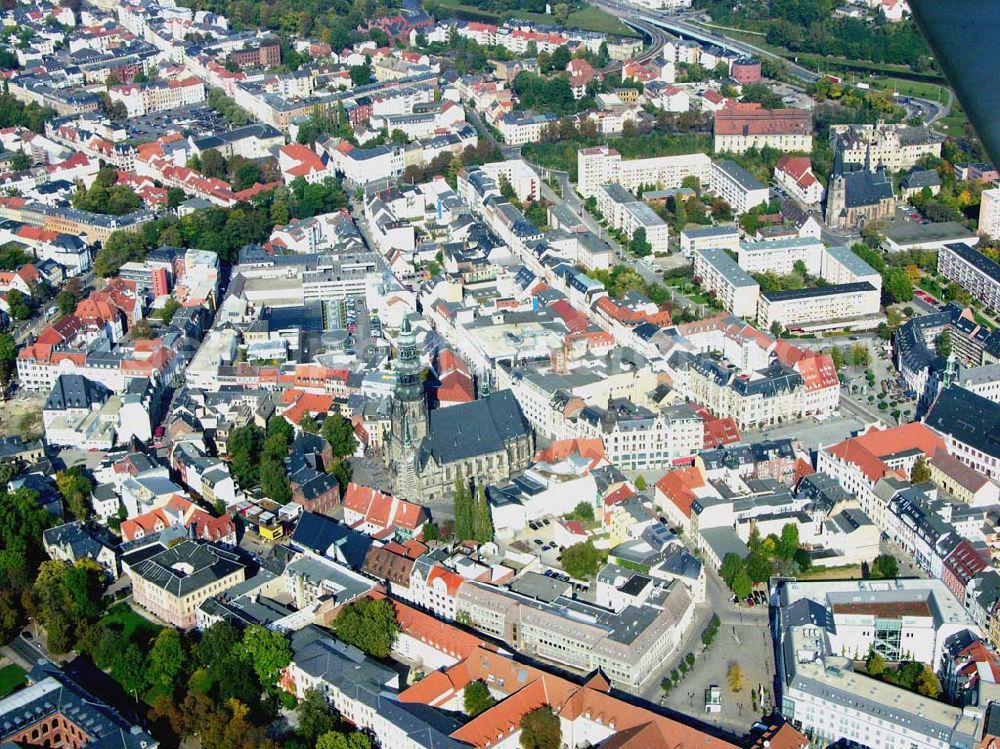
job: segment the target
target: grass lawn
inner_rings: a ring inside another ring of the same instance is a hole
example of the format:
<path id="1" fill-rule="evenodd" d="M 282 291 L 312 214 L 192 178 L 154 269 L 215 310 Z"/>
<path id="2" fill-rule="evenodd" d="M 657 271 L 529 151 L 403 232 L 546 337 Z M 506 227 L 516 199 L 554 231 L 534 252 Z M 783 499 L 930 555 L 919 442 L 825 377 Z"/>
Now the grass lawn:
<path id="1" fill-rule="evenodd" d="M 860 579 L 862 575 L 861 565 L 843 565 L 845 566 L 830 567 L 826 568 L 818 567 L 796 574 L 796 578 L 802 580 L 831 580 Z"/>
<path id="2" fill-rule="evenodd" d="M 103 625 L 116 625 L 121 628 L 125 637 L 131 639 L 136 630 L 143 630 L 150 636 L 155 636 L 161 628 L 149 620 L 137 613 L 127 604 L 121 603 L 111 608 L 107 614 L 99 621 Z"/>
<path id="3" fill-rule="evenodd" d="M 923 277 L 918 281 L 918 286 L 924 291 L 938 299 L 939 303 L 943 301 L 942 296 L 942 290 L 939 284 L 932 279 L 927 277 Z"/>
<path id="4" fill-rule="evenodd" d="M 907 96 L 940 101 L 943 103 L 947 101 L 947 93 L 942 86 L 931 83 L 907 80 L 900 78 L 882 76 L 869 79 L 869 84 L 882 89 L 890 89 L 903 96 Z"/>
<path id="5" fill-rule="evenodd" d="M 4 698 L 26 684 L 26 672 L 21 668 L 13 663 L 0 669 L 0 698 Z"/>
<path id="6" fill-rule="evenodd" d="M 593 6 L 588 6 L 569 13 L 565 27 L 570 28 L 621 36 L 636 37 L 640 36 L 636 31 L 608 13 Z M 467 12 L 486 18 L 493 18 L 498 23 L 501 19 L 499 15 L 476 7 L 463 4 L 460 0 L 437 0 L 437 4 L 450 9 Z M 505 18 L 513 17 L 541 24 L 556 25 L 554 16 L 524 11 L 514 11 L 505 14 Z"/>

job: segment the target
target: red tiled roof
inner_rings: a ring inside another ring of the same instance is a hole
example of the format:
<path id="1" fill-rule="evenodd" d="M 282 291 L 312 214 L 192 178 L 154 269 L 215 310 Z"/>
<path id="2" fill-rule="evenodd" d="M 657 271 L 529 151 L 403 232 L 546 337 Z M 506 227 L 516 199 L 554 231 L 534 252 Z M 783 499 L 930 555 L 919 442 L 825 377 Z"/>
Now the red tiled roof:
<path id="1" fill-rule="evenodd" d="M 730 103 L 715 113 L 715 135 L 757 135 L 810 134 L 809 112 L 802 109 L 764 109 L 758 104 Z"/>
<path id="2" fill-rule="evenodd" d="M 695 466 L 668 471 L 656 484 L 656 488 L 668 499 L 673 502 L 686 517 L 691 517 L 692 506 L 697 497 L 693 490 L 706 485 L 701 473 Z"/>
<path id="3" fill-rule="evenodd" d="M 946 449 L 943 440 L 922 423 L 916 422 L 883 430 L 874 427 L 864 434 L 847 440 L 827 448 L 828 453 L 848 463 L 856 465 L 870 481 L 874 482 L 893 472 L 881 459 L 911 449 L 919 449 L 926 455 L 932 455 L 939 449 Z"/>

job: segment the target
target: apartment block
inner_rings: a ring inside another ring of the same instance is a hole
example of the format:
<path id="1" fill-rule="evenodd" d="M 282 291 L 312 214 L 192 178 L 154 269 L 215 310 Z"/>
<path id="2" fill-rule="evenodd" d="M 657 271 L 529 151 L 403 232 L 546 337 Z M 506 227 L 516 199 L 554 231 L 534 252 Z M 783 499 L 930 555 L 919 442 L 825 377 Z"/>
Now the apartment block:
<path id="1" fill-rule="evenodd" d="M 1000 188 L 991 188 L 982 192 L 978 227 L 978 233 L 993 238 L 1000 238 Z"/>
<path id="2" fill-rule="evenodd" d="M 995 313 L 1000 312 L 1000 265 L 980 252 L 963 243 L 946 244 L 938 253 L 938 273 L 955 282 L 968 291 L 973 297 L 987 306 Z"/>
<path id="3" fill-rule="evenodd" d="M 834 285 L 866 282 L 871 284 L 875 289 L 881 290 L 882 284 L 882 278 L 880 274 L 857 255 L 849 247 L 841 245 L 824 248 L 822 254 L 822 262 L 820 274 L 824 280 Z"/>
<path id="4" fill-rule="evenodd" d="M 731 206 L 736 216 L 745 213 L 755 206 L 767 203 L 769 199 L 769 188 L 758 180 L 745 169 L 732 161 L 722 160 L 712 164 L 709 186 L 711 191 L 724 200 Z"/>
<path id="5" fill-rule="evenodd" d="M 867 327 L 874 327 L 880 311 L 880 291 L 867 282 L 784 291 L 761 292 L 758 315 L 758 324 L 766 330 L 776 323 L 787 329 L 795 329 L 802 326 L 831 326 L 848 325 L 853 322 L 863 323 Z"/>
<path id="6" fill-rule="evenodd" d="M 651 185 L 663 188 L 679 188 L 685 177 L 695 176 L 703 186 L 709 183 L 711 160 L 706 154 L 698 154 L 658 157 L 643 159 L 623 160 L 619 152 L 605 146 L 578 150 L 578 192 L 585 198 L 595 195 L 602 184 L 616 183 L 635 193 L 641 185 Z"/>
<path id="7" fill-rule="evenodd" d="M 693 258 L 698 250 L 714 248 L 731 250 L 735 252 L 738 248 L 740 243 L 740 228 L 734 225 L 728 226 L 688 227 L 680 232 L 680 248 L 683 255 L 688 258 Z"/>
<path id="8" fill-rule="evenodd" d="M 668 249 L 669 228 L 665 221 L 645 203 L 637 199 L 623 187 L 614 183 L 600 185 L 597 194 L 597 206 L 611 227 L 622 232 L 630 239 L 634 236 L 636 231 L 641 228 L 645 230 L 647 240 L 652 246 L 652 251 L 656 253 L 665 253 Z"/>
<path id="9" fill-rule="evenodd" d="M 781 275 L 789 274 L 794 271 L 796 263 L 803 263 L 808 273 L 814 276 L 820 275 L 822 265 L 823 243 L 807 238 L 790 238 L 765 241 L 739 243 L 737 251 L 739 266 L 750 273 L 763 273 L 768 271 Z"/>
<path id="10" fill-rule="evenodd" d="M 709 248 L 694 253 L 694 277 L 706 291 L 714 293 L 726 308 L 738 317 L 753 318 L 757 313 L 757 305 L 760 294 L 759 284 L 729 256 L 725 250 L 714 248 Z"/>

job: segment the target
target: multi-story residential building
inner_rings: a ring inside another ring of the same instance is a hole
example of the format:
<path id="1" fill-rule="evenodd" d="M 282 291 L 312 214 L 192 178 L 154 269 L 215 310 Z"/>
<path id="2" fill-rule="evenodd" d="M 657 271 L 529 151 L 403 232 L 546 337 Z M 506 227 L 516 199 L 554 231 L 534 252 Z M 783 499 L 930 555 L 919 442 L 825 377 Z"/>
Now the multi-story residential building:
<path id="1" fill-rule="evenodd" d="M 188 630 L 195 626 L 199 607 L 203 601 L 245 580 L 245 567 L 238 555 L 204 542 L 185 541 L 140 560 L 126 570 L 132 581 L 133 597 L 137 603 L 173 626 Z M 129 564 L 127 555 L 122 565 Z"/>
<path id="2" fill-rule="evenodd" d="M 736 252 L 740 243 L 740 232 L 739 227 L 732 225 L 720 225 L 718 226 L 696 227 L 689 227 L 682 230 L 680 234 L 680 248 L 683 255 L 691 260 L 699 250 L 713 248 L 730 250 Z"/>
<path id="3" fill-rule="evenodd" d="M 860 282 L 837 285 L 784 291 L 761 292 L 760 297 L 757 322 L 762 328 L 770 330 L 775 323 L 789 330 L 849 327 L 873 327 L 877 326 L 880 309 L 880 291 L 867 282 Z"/>
<path id="4" fill-rule="evenodd" d="M 919 422 L 915 422 L 884 430 L 873 427 L 860 436 L 820 449 L 817 460 L 817 470 L 835 478 L 845 490 L 856 496 L 861 508 L 882 531 L 889 525 L 887 503 L 891 496 L 883 498 L 876 493 L 876 485 L 883 479 L 900 482 L 909 476 L 918 457 L 930 458 L 939 450 L 946 450 L 945 441 L 929 427 Z"/>
<path id="5" fill-rule="evenodd" d="M 954 281 L 995 313 L 1000 312 L 1000 265 L 982 253 L 963 243 L 946 244 L 938 253 L 938 273 L 950 280 Z"/>
<path id="6" fill-rule="evenodd" d="M 585 673 L 599 668 L 615 681 L 633 685 L 642 684 L 649 676 L 652 669 L 676 647 L 691 621 L 693 602 L 685 586 L 678 581 L 664 587 L 647 576 L 632 575 L 632 589 L 644 592 L 650 597 L 644 603 L 630 601 L 619 610 L 615 611 L 562 596 L 549 603 L 475 582 L 465 582 L 456 595 L 456 615 L 469 618 L 473 627 L 509 643 L 521 651 Z"/>
<path id="7" fill-rule="evenodd" d="M 253 44 L 246 44 L 243 49 L 233 51 L 229 53 L 228 60 L 239 67 L 253 68 L 258 67 L 270 68 L 279 66 L 281 62 L 281 51 L 279 41 L 272 37 L 258 40 Z"/>
<path id="8" fill-rule="evenodd" d="M 766 367 L 752 372 L 744 372 L 729 363 L 710 356 L 693 356 L 677 353 L 670 358 L 669 365 L 678 373 L 683 373 L 681 382 L 675 381 L 683 393 L 716 415 L 732 418 L 740 430 L 766 427 L 778 423 L 802 418 L 808 415 L 805 378 L 798 371 L 776 360 Z"/>
<path id="9" fill-rule="evenodd" d="M 712 163 L 711 175 L 709 185 L 711 191 L 730 205 L 736 215 L 740 215 L 747 212 L 755 206 L 767 203 L 769 198 L 769 188 L 758 180 L 745 169 L 734 162 L 727 160 L 723 160 Z"/>
<path id="10" fill-rule="evenodd" d="M 730 257 L 724 249 L 716 248 L 707 248 L 694 253 L 694 277 L 706 291 L 714 293 L 724 307 L 738 317 L 751 318 L 756 316 L 760 287 L 758 283 Z"/>
<path id="11" fill-rule="evenodd" d="M 774 170 L 774 177 L 777 184 L 786 190 L 788 194 L 808 206 L 817 205 L 821 203 L 823 195 L 823 187 L 812 171 L 811 160 L 807 157 L 793 157 L 785 154 L 779 160 Z"/>
<path id="12" fill-rule="evenodd" d="M 651 185 L 663 188 L 680 188 L 685 177 L 695 176 L 702 185 L 708 185 L 712 163 L 707 154 L 696 154 L 639 159 L 623 160 L 619 152 L 606 146 L 578 150 L 578 192 L 585 198 L 596 194 L 601 184 L 616 183 L 633 193 L 643 185 Z"/>
<path id="13" fill-rule="evenodd" d="M 943 436 L 951 454 L 980 473 L 992 479 L 1000 478 L 1000 404 L 956 384 L 941 390 L 924 419 L 925 424 Z"/>
<path id="14" fill-rule="evenodd" d="M 205 100 L 205 87 L 203 81 L 193 76 L 182 80 L 155 81 L 150 83 L 115 86 L 109 89 L 108 94 L 113 101 L 121 101 L 125 106 L 129 117 L 136 117 L 197 103 Z"/>
<path id="15" fill-rule="evenodd" d="M 760 149 L 766 146 L 783 151 L 802 152 L 809 153 L 813 147 L 809 111 L 801 109 L 765 109 L 758 103 L 731 103 L 715 113 L 714 138 L 714 153 L 743 153 L 752 147 Z"/>
<path id="16" fill-rule="evenodd" d="M 835 285 L 867 282 L 877 289 L 881 291 L 882 281 L 881 274 L 876 271 L 849 248 L 845 244 L 822 248 L 822 260 L 819 275 L 827 282 Z"/>
<path id="17" fill-rule="evenodd" d="M 359 650 L 338 640 L 321 636 L 314 631 L 293 641 L 293 659 L 281 676 L 281 687 L 302 699 L 309 690 L 318 690 L 340 715 L 358 728 L 367 730 L 378 736 L 382 745 L 396 749 L 461 749 L 465 744 L 449 737 L 448 733 L 427 719 L 427 713 L 413 709 L 426 707 L 401 701 L 396 696 L 400 678 L 395 671 L 370 658 Z"/>
<path id="18" fill-rule="evenodd" d="M 666 253 L 668 249 L 669 228 L 665 221 L 645 203 L 638 200 L 623 187 L 615 183 L 600 185 L 597 194 L 597 207 L 612 228 L 620 231 L 631 239 L 639 229 L 643 229 L 654 253 Z"/>
<path id="19" fill-rule="evenodd" d="M 544 114 L 528 115 L 511 112 L 502 116 L 497 123 L 497 127 L 505 144 L 510 145 L 523 145 L 527 143 L 539 142 L 548 128 L 559 119 L 553 114 Z"/>
<path id="20" fill-rule="evenodd" d="M 944 137 L 935 133 L 929 127 L 917 127 L 901 124 L 880 123 L 874 124 L 835 124 L 830 127 L 830 139 L 845 164 L 861 166 L 869 163 L 872 167 L 881 164 L 891 173 L 911 169 L 927 156 L 940 157 Z"/>
<path id="21" fill-rule="evenodd" d="M 752 242 L 741 242 L 736 249 L 739 266 L 750 273 L 759 273 L 770 272 L 781 275 L 792 273 L 797 263 L 803 263 L 808 274 L 817 276 L 821 273 L 823 249 L 822 242 L 808 238 L 790 238 Z"/>
<path id="22" fill-rule="evenodd" d="M 978 233 L 993 238 L 1000 238 L 1000 188 L 991 188 L 982 192 L 978 225 Z"/>

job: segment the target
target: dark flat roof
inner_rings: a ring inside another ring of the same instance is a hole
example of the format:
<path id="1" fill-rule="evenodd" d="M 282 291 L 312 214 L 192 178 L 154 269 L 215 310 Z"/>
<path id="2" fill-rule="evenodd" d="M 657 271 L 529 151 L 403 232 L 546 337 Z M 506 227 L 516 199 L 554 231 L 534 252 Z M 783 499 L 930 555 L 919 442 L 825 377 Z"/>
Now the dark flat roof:
<path id="1" fill-rule="evenodd" d="M 972 265 L 978 270 L 995 281 L 1000 282 L 1000 265 L 972 247 L 963 243 L 953 243 L 945 245 L 945 248 L 957 255 L 958 257 Z"/>
<path id="2" fill-rule="evenodd" d="M 805 299 L 837 294 L 842 294 L 866 291 L 875 291 L 874 287 L 868 282 L 853 283 L 794 290 L 762 292 L 761 296 L 766 298 L 770 301 L 785 301 L 797 299 Z"/>

